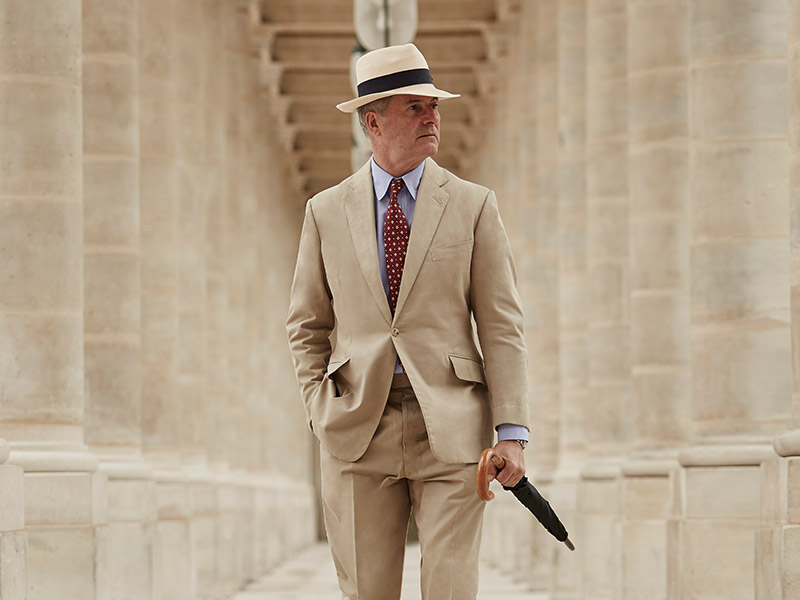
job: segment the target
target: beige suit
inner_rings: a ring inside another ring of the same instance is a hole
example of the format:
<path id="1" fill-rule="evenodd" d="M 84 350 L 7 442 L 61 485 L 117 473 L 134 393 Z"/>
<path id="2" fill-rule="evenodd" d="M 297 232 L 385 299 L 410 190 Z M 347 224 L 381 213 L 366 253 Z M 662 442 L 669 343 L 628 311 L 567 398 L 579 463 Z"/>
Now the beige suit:
<path id="1" fill-rule="evenodd" d="M 528 426 L 526 359 L 521 305 L 509 243 L 500 219 L 494 192 L 458 178 L 428 158 L 418 192 L 396 312 L 393 319 L 379 274 L 373 185 L 369 163 L 342 183 L 315 196 L 307 204 L 291 298 L 287 330 L 308 421 L 324 450 L 323 461 L 339 463 L 339 474 L 357 471 L 361 459 L 372 461 L 383 446 L 389 412 L 394 409 L 398 423 L 409 423 L 409 404 L 392 401 L 387 405 L 396 359 L 400 357 L 420 409 L 422 434 L 435 462 L 425 466 L 428 473 L 436 462 L 474 473 L 464 466 L 477 461 L 483 449 L 492 445 L 495 425 L 506 423 Z M 474 479 L 462 485 L 465 503 L 476 502 L 473 510 L 478 528 L 483 510 L 474 499 Z M 469 597 L 466 593 L 448 592 L 459 598 Z M 377 511 L 374 500 L 366 504 Z M 402 520 L 395 527 L 404 532 Z"/>
<path id="2" fill-rule="evenodd" d="M 428 159 L 418 192 L 404 271 L 394 320 L 379 275 L 372 180 L 368 163 L 350 178 L 312 198 L 307 205 L 291 298 L 287 329 L 308 420 L 323 447 L 341 460 L 355 461 L 365 452 L 381 417 L 398 353 L 416 394 L 430 435 L 432 452 L 440 461 L 452 463 L 476 462 L 482 450 L 492 443 L 493 427 L 506 422 L 528 426 L 526 359 L 521 303 L 515 284 L 515 268 L 493 192 L 460 179 Z M 473 331 L 472 314 L 476 322 L 480 349 Z M 334 348 L 328 338 L 336 326 Z"/>

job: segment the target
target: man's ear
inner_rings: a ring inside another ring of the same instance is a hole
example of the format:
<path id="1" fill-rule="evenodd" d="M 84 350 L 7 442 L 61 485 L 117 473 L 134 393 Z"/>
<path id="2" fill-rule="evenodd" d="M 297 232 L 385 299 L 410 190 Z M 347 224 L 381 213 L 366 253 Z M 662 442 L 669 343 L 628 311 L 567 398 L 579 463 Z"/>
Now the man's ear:
<path id="1" fill-rule="evenodd" d="M 368 130 L 372 135 L 378 135 L 380 128 L 377 119 L 377 113 L 373 111 L 368 111 L 365 116 L 365 123 Z"/>

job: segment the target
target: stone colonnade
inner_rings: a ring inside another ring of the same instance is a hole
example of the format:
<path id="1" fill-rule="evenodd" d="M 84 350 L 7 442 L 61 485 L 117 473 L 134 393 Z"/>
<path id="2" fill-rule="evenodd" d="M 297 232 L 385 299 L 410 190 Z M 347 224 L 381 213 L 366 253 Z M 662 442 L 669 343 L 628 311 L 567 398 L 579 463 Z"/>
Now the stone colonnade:
<path id="1" fill-rule="evenodd" d="M 249 46 L 245 8 L 222 0 L 199 1 L 9 0 L 0 5 L 0 480 L 0 600 L 92 599 L 179 600 L 221 597 L 316 537 L 309 439 L 299 405 L 282 324 L 303 204 L 290 186 L 259 82 L 256 54 Z"/>
<path id="2" fill-rule="evenodd" d="M 517 259 L 528 318 L 534 428 L 529 463 L 537 483 L 564 520 L 579 550 L 574 554 L 520 516 L 519 507 L 508 497 L 495 501 L 487 516 L 485 556 L 509 570 L 534 563 L 522 572 L 532 586 L 555 599 L 800 599 L 800 383 L 800 220 L 800 2 L 780 0 L 535 0 L 521 4 L 518 30 L 505 61 L 494 108 L 487 113 L 485 144 L 474 162 L 479 181 L 496 188 Z M 502 550 L 510 531 L 530 531 L 521 558 Z"/>

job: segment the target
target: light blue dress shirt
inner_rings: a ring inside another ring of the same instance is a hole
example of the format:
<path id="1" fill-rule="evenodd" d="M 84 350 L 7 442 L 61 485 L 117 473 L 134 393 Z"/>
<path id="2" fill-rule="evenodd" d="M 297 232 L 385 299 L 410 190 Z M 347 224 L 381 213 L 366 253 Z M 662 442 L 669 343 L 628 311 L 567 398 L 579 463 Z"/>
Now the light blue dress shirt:
<path id="1" fill-rule="evenodd" d="M 390 184 L 394 177 L 385 171 L 371 157 L 370 161 L 374 192 L 378 257 L 381 280 L 388 301 L 389 293 L 388 279 L 386 265 L 384 239 L 384 225 L 390 196 L 389 189 Z M 425 166 L 425 160 L 416 167 L 400 177 L 405 184 L 398 194 L 398 202 L 408 222 L 410 231 L 412 224 L 418 189 Z M 497 427 L 498 441 L 511 440 L 529 440 L 529 433 L 527 427 L 511 424 L 502 424 Z M 395 368 L 395 373 L 403 373 L 398 359 Z"/>

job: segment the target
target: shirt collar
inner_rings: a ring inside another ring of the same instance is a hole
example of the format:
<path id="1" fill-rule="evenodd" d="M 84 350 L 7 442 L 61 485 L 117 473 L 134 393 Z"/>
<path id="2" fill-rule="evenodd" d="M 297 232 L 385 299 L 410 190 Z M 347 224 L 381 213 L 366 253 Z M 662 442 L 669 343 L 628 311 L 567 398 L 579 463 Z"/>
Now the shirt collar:
<path id="1" fill-rule="evenodd" d="M 387 191 L 391 182 L 394 177 L 385 171 L 375 162 L 374 157 L 370 158 L 372 178 L 375 196 L 378 200 L 387 195 Z M 425 159 L 418 166 L 400 177 L 404 182 L 405 186 L 415 201 L 416 197 L 425 165 Z"/>

